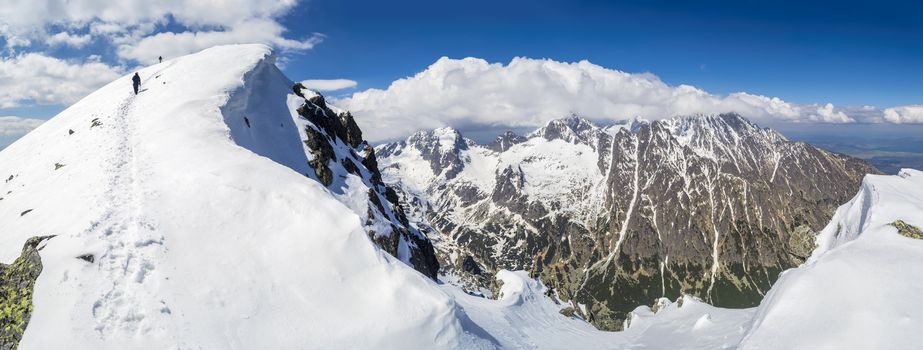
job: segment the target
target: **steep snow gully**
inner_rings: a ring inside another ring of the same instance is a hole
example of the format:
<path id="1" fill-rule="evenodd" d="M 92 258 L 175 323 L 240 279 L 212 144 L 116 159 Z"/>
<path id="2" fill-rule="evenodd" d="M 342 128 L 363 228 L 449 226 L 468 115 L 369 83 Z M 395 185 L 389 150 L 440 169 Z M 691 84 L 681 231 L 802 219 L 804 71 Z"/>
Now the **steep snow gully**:
<path id="1" fill-rule="evenodd" d="M 602 332 L 569 314 L 548 289 L 524 272 L 500 271 L 498 300 L 469 295 L 453 285 L 437 283 L 377 247 L 368 236 L 359 201 L 347 203 L 314 178 L 299 131 L 298 98 L 293 97 L 292 82 L 276 68 L 269 48 L 261 45 L 219 46 L 143 69 L 142 93 L 133 96 L 128 75 L 89 95 L 0 153 L 0 263 L 12 263 L 29 237 L 54 234 L 39 251 L 44 268 L 34 286 L 32 316 L 18 348 L 23 349 L 348 349 L 637 348 L 668 349 L 772 348 L 909 348 L 922 341 L 915 331 L 923 327 L 921 296 L 923 242 L 898 235 L 888 222 L 899 219 L 918 227 L 923 193 L 923 174 L 908 169 L 899 176 L 868 177 L 858 198 L 843 206 L 819 238 L 820 247 L 805 266 L 786 272 L 759 308 L 738 310 L 715 308 L 687 295 L 676 302 L 660 299 L 654 308 L 638 306 L 624 332 Z"/>

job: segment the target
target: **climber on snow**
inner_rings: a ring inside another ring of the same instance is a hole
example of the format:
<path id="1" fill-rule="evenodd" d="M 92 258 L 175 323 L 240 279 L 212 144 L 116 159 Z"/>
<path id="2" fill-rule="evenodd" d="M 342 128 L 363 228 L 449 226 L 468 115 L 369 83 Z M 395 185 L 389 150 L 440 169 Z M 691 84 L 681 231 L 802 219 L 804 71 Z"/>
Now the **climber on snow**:
<path id="1" fill-rule="evenodd" d="M 141 83 L 141 79 L 137 72 L 136 72 L 132 78 L 134 92 L 136 96 L 138 94 L 140 85 Z"/>

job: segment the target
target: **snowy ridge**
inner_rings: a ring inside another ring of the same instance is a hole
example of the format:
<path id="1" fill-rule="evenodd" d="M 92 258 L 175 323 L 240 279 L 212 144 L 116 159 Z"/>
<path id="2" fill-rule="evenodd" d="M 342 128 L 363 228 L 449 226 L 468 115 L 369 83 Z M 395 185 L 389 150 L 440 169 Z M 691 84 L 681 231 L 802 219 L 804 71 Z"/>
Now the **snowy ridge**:
<path id="1" fill-rule="evenodd" d="M 916 316 L 923 312 L 923 299 L 920 295 L 923 285 L 923 241 L 899 235 L 892 223 L 899 219 L 919 229 L 923 224 L 923 172 L 904 168 L 898 176 L 868 175 L 863 182 L 862 190 L 848 203 L 840 207 L 831 222 L 818 237 L 818 246 L 811 258 L 804 266 L 786 272 L 761 303 L 751 328 L 741 345 L 741 349 L 793 349 L 844 348 L 915 349 L 923 342 L 923 335 L 917 331 L 923 324 L 923 320 Z"/>
<path id="2" fill-rule="evenodd" d="M 272 90 L 275 77 L 268 48 L 260 45 L 222 46 L 140 70 L 143 91 L 136 97 L 131 94 L 129 76 L 118 80 L 85 98 L 0 153 L 0 172 L 13 177 L 0 183 L 0 261 L 11 262 L 27 238 L 42 234 L 56 234 L 41 251 L 44 268 L 35 286 L 33 313 L 20 349 L 91 348 L 101 349 L 160 348 L 365 348 L 387 343 L 422 349 L 478 341 L 465 330 L 455 302 L 428 279 L 372 245 L 359 218 L 316 181 L 296 172 L 297 160 L 284 165 L 271 159 L 298 159 L 297 144 L 291 113 L 280 109 L 261 109 L 259 101 L 285 109 L 288 94 L 277 94 L 289 81 Z M 229 102 L 245 95 L 250 102 L 241 110 Z M 222 106 L 229 112 L 246 112 L 251 128 L 233 113 L 223 115 Z M 275 143 L 265 143 L 264 135 L 284 135 Z M 263 135 L 244 136 L 264 124 Z"/>
<path id="3" fill-rule="evenodd" d="M 897 220 L 901 220 L 917 226 L 923 226 L 923 220 L 919 213 L 923 212 L 923 195 L 914 189 L 923 187 L 923 172 L 912 169 L 902 169 L 897 176 L 868 176 L 863 180 L 861 190 L 851 201 L 845 204 L 838 209 L 831 222 L 817 237 L 818 248 L 814 252 L 809 261 L 816 261 L 818 257 L 832 249 L 858 239 L 866 232 L 876 232 Z M 882 199 L 882 193 L 887 197 Z"/>

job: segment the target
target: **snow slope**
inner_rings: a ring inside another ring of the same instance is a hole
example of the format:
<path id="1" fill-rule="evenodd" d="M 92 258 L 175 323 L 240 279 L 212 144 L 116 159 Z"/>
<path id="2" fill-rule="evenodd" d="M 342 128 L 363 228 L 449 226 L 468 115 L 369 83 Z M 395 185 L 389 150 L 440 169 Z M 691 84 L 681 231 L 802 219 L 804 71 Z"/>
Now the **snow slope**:
<path id="1" fill-rule="evenodd" d="M 103 348 L 249 349 L 366 348 L 386 343 L 388 347 L 425 348 L 478 341 L 464 331 L 453 299 L 424 277 L 372 245 L 358 217 L 321 185 L 303 175 L 303 157 L 290 112 L 285 108 L 291 84 L 274 67 L 269 48 L 259 45 L 217 47 L 140 70 L 143 92 L 133 97 L 128 75 L 88 96 L 0 153 L 0 173 L 14 175 L 10 181 L 0 183 L 0 262 L 12 262 L 28 237 L 56 233 L 41 253 L 45 268 L 35 286 L 33 315 L 20 349 Z M 254 136 L 236 119 L 238 113 L 254 122 L 280 127 Z M 240 110 L 233 107 L 238 98 L 263 100 Z M 93 253 L 94 264 L 75 257 Z"/>
<path id="2" fill-rule="evenodd" d="M 898 176 L 868 175 L 863 182 L 862 188 L 853 200 L 839 208 L 831 222 L 818 237 L 818 247 L 805 266 L 785 272 L 760 306 L 752 328 L 741 345 L 742 349 L 918 349 L 923 342 L 923 296 L 923 241 L 899 235 L 891 223 L 898 219 L 919 228 L 923 226 L 923 172 L 904 168 Z"/>
<path id="3" fill-rule="evenodd" d="M 634 317 L 629 328 L 621 332 L 604 332 L 579 319 L 564 317 L 559 311 L 566 305 L 558 304 L 545 295 L 547 289 L 539 282 L 528 277 L 527 272 L 500 270 L 496 276 L 502 283 L 497 301 L 468 295 L 455 286 L 444 285 L 443 289 L 451 293 L 473 321 L 484 329 L 502 348 L 513 349 L 712 349 L 733 348 L 744 334 L 744 324 L 750 319 L 753 310 L 732 310 L 713 307 L 693 297 L 685 296 L 682 303 L 663 300 L 661 308 L 655 313 L 648 307 L 640 306 L 633 313 Z"/>

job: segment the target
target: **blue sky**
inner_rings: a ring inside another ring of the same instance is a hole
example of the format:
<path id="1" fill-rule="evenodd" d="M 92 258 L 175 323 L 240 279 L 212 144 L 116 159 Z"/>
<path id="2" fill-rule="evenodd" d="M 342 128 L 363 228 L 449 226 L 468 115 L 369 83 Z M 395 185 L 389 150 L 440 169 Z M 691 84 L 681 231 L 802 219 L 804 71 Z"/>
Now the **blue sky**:
<path id="1" fill-rule="evenodd" d="M 517 56 L 572 61 L 585 59 L 602 66 L 630 72 L 652 72 L 671 84 L 691 84 L 714 93 L 748 92 L 780 97 L 787 101 L 801 103 L 826 102 L 848 106 L 890 106 L 920 103 L 923 96 L 923 18 L 923 7 L 912 2 L 854 2 L 850 3 L 808 2 L 722 1 L 706 4 L 684 1 L 469 1 L 452 3 L 425 1 L 315 1 L 302 5 L 282 20 L 294 32 L 318 31 L 329 35 L 322 44 L 295 59 L 286 69 L 291 76 L 355 79 L 360 88 L 384 87 L 395 79 L 418 72 L 442 56 L 457 58 L 471 56 L 504 63 Z"/>
<path id="2" fill-rule="evenodd" d="M 0 4 L 0 116 L 14 116 L 16 130 L 24 129 L 22 119 L 46 119 L 105 83 L 163 55 L 167 59 L 216 44 L 260 42 L 275 46 L 285 73 L 294 80 L 345 79 L 357 82 L 354 87 L 324 92 L 338 104 L 352 110 L 361 124 L 392 133 L 368 133 L 375 140 L 394 139 L 416 130 L 448 125 L 475 132 L 507 128 L 526 129 L 572 112 L 603 121 L 641 116 L 650 120 L 680 114 L 737 111 L 758 122 L 796 133 L 824 132 L 825 125 L 842 124 L 836 132 L 861 134 L 868 122 L 882 125 L 875 130 L 923 130 L 923 6 L 913 2 L 713 1 L 705 4 L 685 1 L 486 1 L 230 0 L 217 8 L 214 1 L 198 0 L 149 1 L 124 0 L 116 8 L 104 1 L 50 1 Z M 0 125 L 0 144 L 17 136 Z"/>

